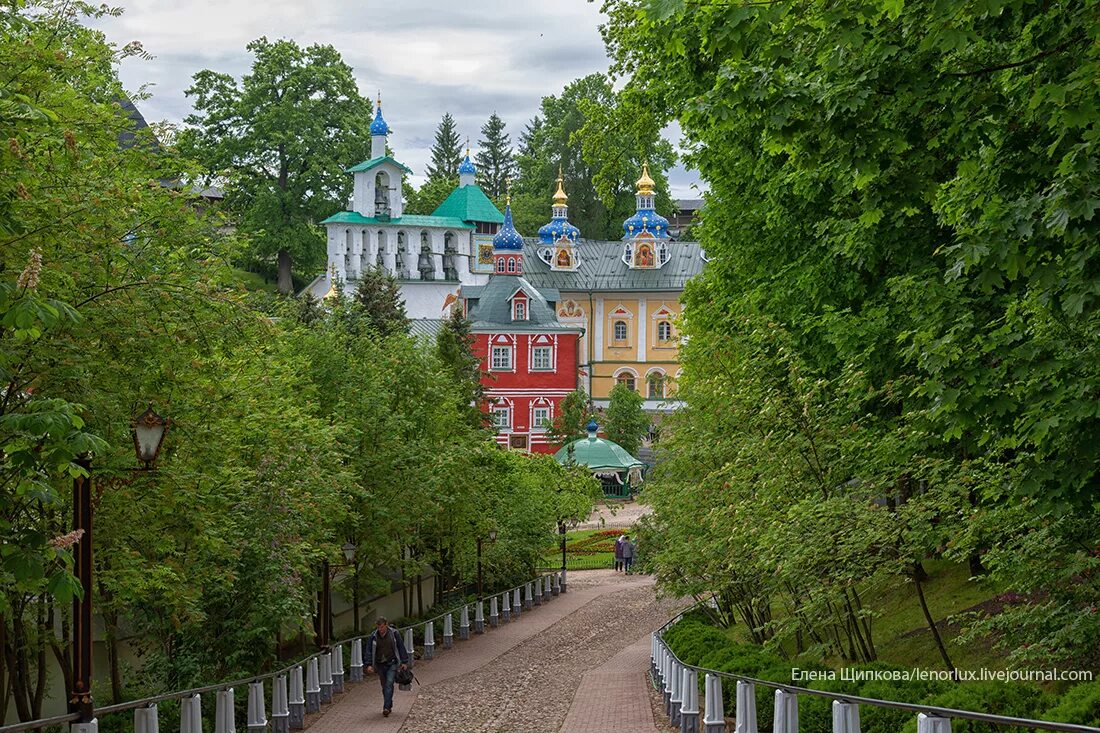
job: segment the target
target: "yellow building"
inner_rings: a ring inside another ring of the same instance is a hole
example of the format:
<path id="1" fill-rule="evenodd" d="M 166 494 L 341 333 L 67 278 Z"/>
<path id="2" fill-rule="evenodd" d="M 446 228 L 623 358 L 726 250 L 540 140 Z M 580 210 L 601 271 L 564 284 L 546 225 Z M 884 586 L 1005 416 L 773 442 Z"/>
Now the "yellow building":
<path id="1" fill-rule="evenodd" d="M 622 382 L 643 394 L 647 411 L 658 412 L 676 408 L 675 387 L 679 374 L 678 353 L 680 338 L 676 324 L 681 311 L 680 297 L 686 281 L 703 270 L 704 260 L 698 243 L 671 240 L 667 220 L 653 209 L 654 185 L 646 168 L 638 182 L 638 211 L 624 222 L 624 239 L 617 241 L 585 240 L 567 218 L 567 198 L 560 179 L 553 203 L 551 222 L 540 229 L 538 238 L 526 241 L 525 275 L 535 286 L 558 290 L 557 312 L 561 323 L 582 325 L 586 332 L 581 346 L 579 383 L 599 407 L 605 407 L 613 385 Z"/>

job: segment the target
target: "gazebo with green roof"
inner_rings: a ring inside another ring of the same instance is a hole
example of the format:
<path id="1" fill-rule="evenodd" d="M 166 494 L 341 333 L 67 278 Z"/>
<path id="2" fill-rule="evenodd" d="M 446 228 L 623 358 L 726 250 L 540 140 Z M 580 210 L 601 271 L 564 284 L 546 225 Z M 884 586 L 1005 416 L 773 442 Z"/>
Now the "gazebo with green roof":
<path id="1" fill-rule="evenodd" d="M 587 426 L 588 436 L 573 441 L 559 450 L 554 457 L 561 465 L 575 464 L 587 466 L 594 476 L 600 478 L 605 495 L 611 498 L 629 498 L 641 480 L 641 472 L 645 464 L 614 442 L 597 436 L 598 424 L 593 419 Z"/>

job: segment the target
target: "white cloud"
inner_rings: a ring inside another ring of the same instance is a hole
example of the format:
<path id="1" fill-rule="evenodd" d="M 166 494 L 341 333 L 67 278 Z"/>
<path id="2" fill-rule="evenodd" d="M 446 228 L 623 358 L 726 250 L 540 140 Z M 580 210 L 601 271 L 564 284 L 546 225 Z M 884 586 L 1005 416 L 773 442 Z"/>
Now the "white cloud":
<path id="1" fill-rule="evenodd" d="M 152 98 L 140 104 L 147 119 L 180 122 L 192 109 L 185 92 L 193 74 L 205 67 L 239 76 L 249 69 L 247 43 L 259 37 L 292 38 L 303 45 L 321 43 L 333 45 L 353 69 L 363 94 L 382 93 L 386 118 L 395 131 L 391 143 L 400 158 L 418 174 L 423 174 L 436 124 L 444 112 L 453 113 L 463 134 L 476 140 L 481 126 L 494 110 L 504 119 L 514 142 L 544 96 L 558 93 L 569 80 L 609 67 L 597 26 L 602 20 L 598 3 L 576 0 L 547 2 L 524 0 L 404 0 L 349 2 L 342 0 L 264 0 L 128 0 L 123 16 L 98 22 L 110 40 L 120 45 L 138 39 L 154 57 L 151 61 L 129 60 L 120 72 L 130 90 L 151 83 Z M 698 179 L 693 173 L 674 169 L 670 174 L 674 197 L 695 197 L 689 185 Z"/>

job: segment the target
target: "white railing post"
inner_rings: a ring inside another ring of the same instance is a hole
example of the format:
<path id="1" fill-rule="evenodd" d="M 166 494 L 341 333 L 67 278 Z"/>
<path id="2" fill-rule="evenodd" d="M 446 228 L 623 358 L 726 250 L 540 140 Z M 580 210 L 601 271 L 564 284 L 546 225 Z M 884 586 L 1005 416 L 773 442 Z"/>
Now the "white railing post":
<path id="1" fill-rule="evenodd" d="M 143 708 L 138 708 L 134 710 L 134 733 L 159 733 L 159 721 L 157 704 L 151 704 Z"/>
<path id="2" fill-rule="evenodd" d="M 672 675 L 672 691 L 670 697 L 670 722 L 674 728 L 680 726 L 682 703 L 683 700 L 682 693 L 683 674 L 684 666 L 678 663 L 674 663 Z"/>
<path id="3" fill-rule="evenodd" d="M 235 733 L 235 725 L 234 692 L 233 688 L 227 688 L 216 693 L 215 733 Z"/>
<path id="4" fill-rule="evenodd" d="M 349 680 L 353 682 L 363 681 L 363 669 L 362 639 L 354 639 L 351 645 L 351 655 Z"/>
<path id="5" fill-rule="evenodd" d="M 543 577 L 543 597 L 544 601 L 549 601 L 554 594 L 552 591 L 553 585 L 550 574 Z"/>
<path id="6" fill-rule="evenodd" d="M 247 707 L 247 723 L 248 733 L 265 733 L 267 726 L 267 722 L 265 706 L 265 694 L 263 681 L 249 683 Z"/>
<path id="7" fill-rule="evenodd" d="M 755 684 L 737 680 L 736 687 L 736 703 L 735 712 L 736 726 L 735 733 L 758 733 L 755 688 Z"/>
<path id="8" fill-rule="evenodd" d="M 703 733 L 726 733 L 724 704 L 722 686 L 722 681 L 720 677 L 708 673 L 705 677 L 705 695 L 704 700 L 705 708 L 703 720 Z M 739 712 L 737 719 L 739 726 L 741 720 Z M 738 682 L 738 696 L 740 693 L 740 682 Z M 753 724 L 755 727 L 755 707 Z M 753 733 L 758 733 L 754 729 Z"/>
<path id="9" fill-rule="evenodd" d="M 552 576 L 552 585 L 551 587 L 552 595 L 556 596 L 560 594 L 561 590 L 561 579 L 559 573 L 554 573 Z"/>
<path id="10" fill-rule="evenodd" d="M 181 710 L 180 733 L 202 733 L 201 698 L 200 693 L 195 695 L 181 699 Z"/>
<path id="11" fill-rule="evenodd" d="M 333 647 L 332 658 L 332 667 L 333 693 L 340 693 L 344 692 L 344 680 L 345 672 L 343 664 L 343 644 L 338 644 Z"/>
<path id="12" fill-rule="evenodd" d="M 319 664 L 317 656 L 313 656 L 308 660 L 306 669 L 305 710 L 307 713 L 318 712 L 321 706 L 321 692 L 320 683 Z"/>
<path id="13" fill-rule="evenodd" d="M 949 718 L 927 715 L 919 712 L 917 722 L 917 733 L 951 733 L 951 721 Z"/>
<path id="14" fill-rule="evenodd" d="M 453 645 L 453 613 L 448 613 L 444 616 L 443 637 L 443 649 L 451 649 Z"/>
<path id="15" fill-rule="evenodd" d="M 656 631 L 655 633 L 651 633 L 651 675 L 656 679 L 657 671 L 657 654 L 658 644 Z"/>
<path id="16" fill-rule="evenodd" d="M 533 602 L 535 606 L 542 605 L 542 585 L 543 585 L 541 577 L 536 577 L 533 582 Z"/>
<path id="17" fill-rule="evenodd" d="M 279 675 L 273 680 L 272 695 L 272 706 L 271 715 L 272 733 L 289 733 L 289 709 L 287 676 Z"/>
<path id="18" fill-rule="evenodd" d="M 494 595 L 490 599 L 489 623 L 491 627 L 495 628 L 499 626 L 499 600 L 498 596 Z"/>
<path id="19" fill-rule="evenodd" d="M 529 580 L 525 585 L 523 606 L 525 610 L 531 610 L 533 607 L 533 593 L 532 584 Z"/>
<path id="20" fill-rule="evenodd" d="M 685 666 L 683 670 L 681 689 L 681 707 L 680 711 L 681 727 L 681 733 L 699 733 L 699 701 L 698 678 L 696 670 Z"/>
<path id="21" fill-rule="evenodd" d="M 333 698 L 333 686 L 332 667 L 331 652 L 324 652 L 320 654 L 319 671 L 319 676 L 320 698 L 322 703 L 330 703 Z"/>
<path id="22" fill-rule="evenodd" d="M 798 733 L 798 716 L 797 695 L 777 688 L 775 695 L 775 704 L 773 728 L 773 733 Z"/>
<path id="23" fill-rule="evenodd" d="M 304 670 L 302 664 L 291 669 L 289 699 L 289 724 L 292 729 L 303 729 L 306 707 L 306 700 L 304 680 Z"/>
<path id="24" fill-rule="evenodd" d="M 521 611 L 520 588 L 516 587 L 513 591 L 512 613 L 518 621 Z"/>
<path id="25" fill-rule="evenodd" d="M 478 598 L 475 607 L 474 632 L 478 634 L 484 634 L 485 629 L 484 606 L 484 601 Z"/>
<path id="26" fill-rule="evenodd" d="M 663 702 L 666 715 L 671 718 L 671 706 L 672 680 L 675 662 L 672 660 L 671 655 L 666 648 L 666 662 L 665 673 L 663 676 Z"/>
<path id="27" fill-rule="evenodd" d="M 470 629 L 469 608 L 468 604 L 464 604 L 460 613 L 460 619 L 459 638 L 462 640 L 468 640 L 470 637 Z"/>
<path id="28" fill-rule="evenodd" d="M 414 641 L 413 628 L 410 626 L 404 630 L 403 637 L 403 644 L 408 656 L 408 667 L 411 668 L 414 666 Z M 396 660 L 399 665 L 400 663 L 400 659 Z"/>
<path id="29" fill-rule="evenodd" d="M 839 700 L 834 700 L 832 706 L 832 725 L 833 733 L 860 733 L 859 706 L 855 703 L 843 702 Z"/>
<path id="30" fill-rule="evenodd" d="M 434 648 L 435 644 L 434 637 L 434 620 L 430 620 L 425 623 L 424 638 L 424 660 L 430 660 L 434 658 Z"/>
<path id="31" fill-rule="evenodd" d="M 501 619 L 502 623 L 508 623 L 511 619 L 511 612 L 510 595 L 508 591 L 504 591 L 501 596 Z"/>

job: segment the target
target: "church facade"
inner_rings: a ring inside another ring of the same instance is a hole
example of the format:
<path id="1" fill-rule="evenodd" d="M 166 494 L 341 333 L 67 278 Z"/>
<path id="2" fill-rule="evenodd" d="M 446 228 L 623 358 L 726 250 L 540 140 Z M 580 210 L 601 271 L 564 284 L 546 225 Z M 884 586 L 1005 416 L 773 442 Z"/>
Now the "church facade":
<path id="1" fill-rule="evenodd" d="M 553 452 L 545 438 L 546 426 L 555 418 L 561 398 L 578 387 L 587 392 L 597 407 L 606 407 L 611 389 L 620 382 L 643 394 L 645 410 L 656 413 L 676 409 L 675 386 L 679 373 L 677 320 L 681 312 L 680 297 L 687 280 L 702 271 L 705 256 L 697 243 L 676 241 L 670 236 L 668 220 L 655 210 L 655 185 L 645 165 L 636 186 L 636 212 L 624 222 L 621 241 L 588 240 L 568 219 L 568 198 L 560 171 L 549 222 L 533 237 L 523 237 L 513 226 L 509 209 L 501 213 L 475 182 L 476 172 L 468 151 L 459 168 L 459 185 L 430 216 L 403 214 L 402 181 L 411 171 L 386 153 L 389 131 L 379 101 L 373 123 L 371 158 L 348 169 L 355 181 L 349 209 L 326 218 L 328 269 L 306 289 L 318 300 L 329 296 L 339 287 L 353 291 L 362 272 L 376 267 L 395 277 L 415 334 L 432 336 L 453 307 L 464 307 L 472 323 L 486 376 L 485 389 L 494 402 L 490 409 L 501 443 L 522 451 Z"/>

